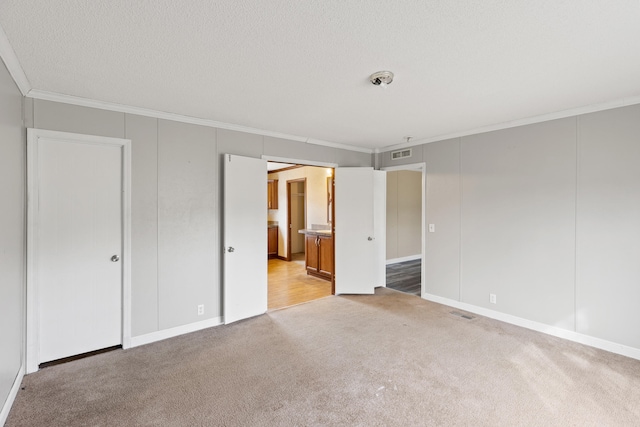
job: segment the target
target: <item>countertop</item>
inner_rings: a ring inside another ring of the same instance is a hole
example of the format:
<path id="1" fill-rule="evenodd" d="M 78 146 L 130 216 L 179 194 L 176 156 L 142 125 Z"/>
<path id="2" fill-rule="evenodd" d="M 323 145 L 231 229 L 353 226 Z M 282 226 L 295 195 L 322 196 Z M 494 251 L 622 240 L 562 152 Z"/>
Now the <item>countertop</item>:
<path id="1" fill-rule="evenodd" d="M 298 231 L 298 233 L 307 235 L 331 237 L 331 230 L 329 229 L 324 230 L 306 229 L 302 229 Z"/>

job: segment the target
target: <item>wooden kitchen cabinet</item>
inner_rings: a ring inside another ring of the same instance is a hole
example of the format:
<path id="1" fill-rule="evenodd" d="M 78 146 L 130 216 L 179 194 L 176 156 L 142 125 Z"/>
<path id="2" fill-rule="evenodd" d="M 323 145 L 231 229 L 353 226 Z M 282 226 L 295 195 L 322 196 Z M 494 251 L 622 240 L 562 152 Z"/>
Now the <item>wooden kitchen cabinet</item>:
<path id="1" fill-rule="evenodd" d="M 278 256 L 278 226 L 272 226 L 268 228 L 268 258 L 274 258 Z"/>
<path id="2" fill-rule="evenodd" d="M 307 274 L 327 280 L 331 280 L 333 272 L 333 242 L 331 236 L 313 235 L 307 235 L 305 237 L 305 243 L 306 249 L 305 253 L 306 257 L 306 266 Z"/>
<path id="3" fill-rule="evenodd" d="M 278 209 L 278 179 L 269 179 L 267 182 L 267 209 Z"/>

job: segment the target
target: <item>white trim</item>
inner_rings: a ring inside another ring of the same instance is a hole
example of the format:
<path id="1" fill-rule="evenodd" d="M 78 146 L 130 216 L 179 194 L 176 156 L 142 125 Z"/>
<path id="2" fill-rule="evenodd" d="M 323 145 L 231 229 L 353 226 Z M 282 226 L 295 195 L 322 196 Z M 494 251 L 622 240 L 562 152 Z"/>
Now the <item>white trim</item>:
<path id="1" fill-rule="evenodd" d="M 242 132 L 278 138 L 341 149 L 366 153 L 370 154 L 374 151 L 371 149 L 326 141 L 316 139 L 244 126 L 217 121 L 208 119 L 186 116 L 174 113 L 160 111 L 110 102 L 102 101 L 45 91 L 36 89 L 32 89 L 25 96 L 32 98 L 112 111 L 162 119 L 205 126 Z"/>
<path id="2" fill-rule="evenodd" d="M 122 145 L 123 154 L 122 175 L 123 182 L 122 209 L 122 227 L 123 239 L 122 243 L 123 247 L 122 259 L 123 263 L 122 268 L 123 291 L 122 298 L 122 345 L 123 349 L 130 348 L 132 324 L 131 284 L 132 264 L 131 251 L 132 229 L 132 212 L 131 205 L 132 183 L 132 151 L 131 140 L 124 140 L 120 139 L 119 141 Z"/>
<path id="3" fill-rule="evenodd" d="M 10 74 L 24 97 L 29 94 L 32 89 L 30 82 L 29 82 L 23 69 L 20 64 L 15 52 L 12 47 L 2 26 L 0 24 L 0 56 L 4 62 Z"/>
<path id="4" fill-rule="evenodd" d="M 417 255 L 413 255 L 402 257 L 391 259 L 386 260 L 386 265 L 389 265 L 399 263 L 416 260 L 418 259 L 422 259 L 422 255 L 420 254 L 415 254 Z"/>
<path id="5" fill-rule="evenodd" d="M 423 171 L 426 167 L 426 162 L 418 162 L 420 163 L 404 164 L 405 165 L 388 166 L 382 167 L 381 170 L 390 171 L 406 170 L 417 171 Z"/>
<path id="6" fill-rule="evenodd" d="M 57 139 L 88 144 L 116 145 L 122 147 L 122 184 L 123 188 L 122 205 L 122 263 L 122 348 L 129 348 L 131 340 L 131 141 L 127 139 L 114 138 L 28 128 L 27 133 L 27 271 L 26 312 L 26 373 L 37 372 L 39 363 L 38 344 L 38 296 L 37 245 L 37 234 L 38 230 L 37 213 L 39 209 L 38 200 L 38 139 Z"/>
<path id="7" fill-rule="evenodd" d="M 134 337 L 131 337 L 131 348 L 159 341 L 170 338 L 189 333 L 208 328 L 218 326 L 223 324 L 223 317 L 216 317 L 213 318 L 172 328 L 154 332 Z"/>
<path id="8" fill-rule="evenodd" d="M 581 115 L 633 105 L 640 104 L 640 96 L 634 96 L 617 100 L 581 107 L 520 119 L 509 121 L 487 126 L 421 139 L 412 140 L 411 142 L 391 145 L 375 149 L 374 153 L 381 153 L 398 149 L 407 148 L 428 143 L 478 134 L 532 124 Z"/>
<path id="9" fill-rule="evenodd" d="M 430 294 L 424 293 L 423 298 L 430 301 L 467 311 L 490 318 L 543 333 L 607 351 L 640 360 L 640 349 L 624 345 L 572 331 L 530 320 L 473 305 Z"/>
<path id="10" fill-rule="evenodd" d="M 265 160 L 270 161 L 282 163 L 290 163 L 299 165 L 324 167 L 331 168 L 336 168 L 340 166 L 336 163 L 314 161 L 308 160 L 287 158 L 274 156 L 262 155 L 261 158 Z M 276 173 L 279 171 L 272 171 L 271 173 Z"/>
<path id="11" fill-rule="evenodd" d="M 9 413 L 14 402 L 21 385 L 22 380 L 24 376 L 25 368 L 24 364 L 22 364 L 18 372 L 8 395 L 6 400 L 3 405 L 0 411 L 0 426 L 4 426 L 8 417 Z"/>
<path id="12" fill-rule="evenodd" d="M 422 175 L 421 184 L 421 253 L 419 256 L 407 257 L 407 261 L 420 258 L 421 260 L 421 295 L 425 295 L 427 283 L 426 282 L 426 235 L 427 231 L 426 224 L 426 218 L 427 214 L 426 205 L 426 193 L 427 177 L 426 162 L 419 162 L 408 164 L 384 167 L 380 170 L 389 171 L 407 170 L 416 171 L 420 171 Z M 396 260 L 403 258 L 398 258 L 387 261 L 387 264 L 392 263 L 388 261 L 401 262 Z"/>

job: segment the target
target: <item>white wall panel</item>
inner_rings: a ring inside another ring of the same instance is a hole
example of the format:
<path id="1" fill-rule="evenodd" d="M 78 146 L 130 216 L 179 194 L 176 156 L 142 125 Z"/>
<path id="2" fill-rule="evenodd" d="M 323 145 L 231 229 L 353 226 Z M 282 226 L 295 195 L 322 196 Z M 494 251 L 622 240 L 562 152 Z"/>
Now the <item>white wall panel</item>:
<path id="1" fill-rule="evenodd" d="M 460 199 L 461 194 L 460 181 L 460 139 L 453 139 L 424 145 L 424 154 L 423 159 L 426 164 L 427 177 L 426 182 L 426 221 L 425 284 L 427 293 L 459 301 L 460 293 Z M 436 232 L 428 233 L 428 224 L 434 224 Z"/>
<path id="2" fill-rule="evenodd" d="M 216 257 L 217 231 L 217 188 L 218 167 L 216 148 L 215 129 L 194 125 L 160 120 L 158 126 L 158 231 L 159 328 L 165 329 L 220 316 L 220 298 L 219 263 Z M 197 307 L 200 303 L 205 305 L 205 315 L 197 316 Z"/>
<path id="3" fill-rule="evenodd" d="M 132 140 L 132 240 L 131 244 L 132 256 L 132 336 L 136 336 L 157 331 L 159 327 L 158 322 L 158 169 L 158 119 L 126 114 L 126 138 Z"/>
<path id="4" fill-rule="evenodd" d="M 34 126 L 40 129 L 53 130 L 83 134 L 122 138 L 125 138 L 125 114 L 123 113 L 97 109 L 37 99 L 33 101 L 34 115 Z"/>
<path id="5" fill-rule="evenodd" d="M 24 324 L 25 256 L 25 215 L 26 137 L 22 122 L 22 96 L 3 63 L 0 60 L 0 170 L 2 174 L 0 181 L 0 198 L 2 205 L 0 212 L 0 384 L 0 410 L 4 405 L 21 366 L 22 358 Z"/>
<path id="6" fill-rule="evenodd" d="M 578 332 L 634 347 L 640 349 L 640 312 L 637 307 L 640 300 L 640 105 L 590 114 L 579 117 L 578 125 L 579 137 L 579 161 L 577 235 L 577 287 L 576 303 Z"/>
<path id="7" fill-rule="evenodd" d="M 333 148 L 319 145 L 282 139 L 273 137 L 264 136 L 264 154 L 269 156 L 305 160 L 313 160 L 313 161 L 330 163 L 334 162 L 336 156 Z"/>
<path id="8" fill-rule="evenodd" d="M 398 171 L 389 171 L 387 174 L 386 211 L 386 259 L 389 260 L 398 258 L 398 200 L 397 196 L 398 186 Z"/>
<path id="9" fill-rule="evenodd" d="M 575 117 L 461 138 L 462 201 L 461 230 L 461 301 L 570 330 L 574 329 L 574 303 L 576 164 L 576 134 Z M 490 293 L 497 294 L 497 304 L 489 304 Z"/>
<path id="10" fill-rule="evenodd" d="M 334 157 L 332 161 L 338 164 L 343 167 L 368 167 L 373 166 L 372 154 L 346 150 L 344 149 L 333 148 Z"/>
<path id="11" fill-rule="evenodd" d="M 259 158 L 263 153 L 264 144 L 262 135 L 251 134 L 242 132 L 223 129 L 216 129 L 217 139 L 217 150 L 219 155 L 226 154 L 234 154 L 247 157 Z"/>

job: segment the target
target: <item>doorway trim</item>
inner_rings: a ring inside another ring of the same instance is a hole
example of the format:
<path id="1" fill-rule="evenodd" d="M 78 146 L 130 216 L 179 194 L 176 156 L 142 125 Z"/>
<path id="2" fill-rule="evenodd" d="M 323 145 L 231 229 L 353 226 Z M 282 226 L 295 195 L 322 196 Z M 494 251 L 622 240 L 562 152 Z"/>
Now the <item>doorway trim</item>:
<path id="1" fill-rule="evenodd" d="M 420 297 L 425 299 L 426 291 L 426 267 L 425 263 L 426 247 L 426 182 L 427 178 L 426 171 L 426 162 L 415 163 L 395 166 L 381 167 L 380 170 L 387 171 L 409 170 L 414 171 L 420 171 L 422 175 L 421 184 L 421 293 Z"/>
<path id="2" fill-rule="evenodd" d="M 36 258 L 37 254 L 39 226 L 37 219 L 39 191 L 38 174 L 38 141 L 42 139 L 68 141 L 85 144 L 119 146 L 122 150 L 122 290 L 121 306 L 122 310 L 122 347 L 126 349 L 131 346 L 131 140 L 118 138 L 97 136 L 28 128 L 27 133 L 27 275 L 26 306 L 26 337 L 25 348 L 26 374 L 38 371 L 39 357 L 38 347 L 39 339 L 38 298 L 38 275 Z"/>
<path id="3" fill-rule="evenodd" d="M 292 252 L 291 248 L 292 242 L 292 233 L 293 235 L 291 224 L 292 226 L 291 207 L 292 196 L 291 189 L 291 184 L 298 182 L 303 182 L 304 186 L 304 219 L 306 225 L 307 211 L 307 178 L 305 177 L 286 181 L 287 199 L 287 250 L 285 256 L 287 262 L 291 261 L 292 257 Z"/>

